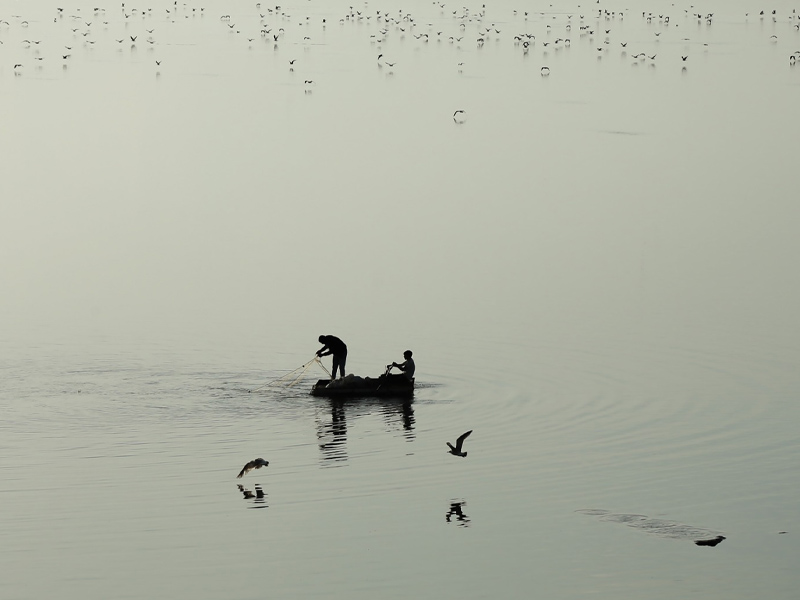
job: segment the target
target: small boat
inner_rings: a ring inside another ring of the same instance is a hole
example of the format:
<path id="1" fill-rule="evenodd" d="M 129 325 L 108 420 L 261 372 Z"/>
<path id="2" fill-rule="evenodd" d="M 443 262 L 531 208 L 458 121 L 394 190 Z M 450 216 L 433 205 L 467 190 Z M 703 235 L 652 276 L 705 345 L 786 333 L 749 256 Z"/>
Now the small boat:
<path id="1" fill-rule="evenodd" d="M 397 398 L 409 398 L 413 396 L 414 388 L 414 379 L 409 379 L 402 375 L 392 375 L 384 374 L 377 378 L 363 377 L 349 375 L 344 378 L 332 381 L 328 379 L 320 379 L 312 388 L 310 393 L 314 396 L 343 399 L 364 397 Z"/>

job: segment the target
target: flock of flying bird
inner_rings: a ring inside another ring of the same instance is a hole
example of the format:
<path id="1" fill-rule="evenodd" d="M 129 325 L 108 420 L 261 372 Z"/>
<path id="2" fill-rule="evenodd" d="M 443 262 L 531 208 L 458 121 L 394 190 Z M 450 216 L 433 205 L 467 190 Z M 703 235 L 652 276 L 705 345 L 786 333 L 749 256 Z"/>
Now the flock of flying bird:
<path id="1" fill-rule="evenodd" d="M 251 49 L 260 44 L 275 51 L 281 48 L 312 50 L 329 43 L 328 26 L 356 25 L 377 56 L 377 66 L 391 76 L 399 61 L 388 56 L 397 43 L 413 37 L 418 49 L 430 44 L 453 45 L 464 59 L 488 45 L 509 42 L 526 58 L 534 49 L 543 61 L 575 45 L 588 46 L 601 59 L 614 48 L 636 64 L 645 61 L 655 64 L 659 39 L 677 37 L 673 32 L 679 25 L 677 16 L 647 12 L 619 11 L 593 7 L 579 8 L 577 13 L 561 12 L 549 5 L 546 13 L 504 9 L 492 21 L 484 3 L 474 10 L 464 6 L 454 8 L 446 3 L 434 1 L 424 21 L 408 11 L 372 9 L 367 1 L 360 10 L 352 6 L 341 16 L 319 14 L 297 17 L 279 5 L 267 7 L 255 2 L 255 13 L 246 15 L 212 15 L 210 10 L 175 1 L 160 8 L 137 8 L 121 3 L 118 9 L 97 7 L 90 11 L 58 9 L 52 17 L 55 24 L 68 24 L 71 35 L 59 52 L 64 69 L 78 47 L 88 52 L 97 44 L 122 45 L 129 42 L 132 49 L 142 42 L 153 50 L 172 41 L 163 36 L 169 25 L 192 19 L 218 19 L 222 30 Z M 45 23 L 21 15 L 0 16 L 0 45 L 5 45 L 9 30 L 18 29 L 28 34 L 18 41 L 27 53 L 13 63 L 14 74 L 21 76 L 29 59 L 39 68 L 49 56 L 42 55 L 42 39 L 34 39 Z M 628 41 L 616 37 L 617 25 L 632 18 L 641 18 L 653 33 L 644 51 L 629 54 Z M 791 24 L 800 33 L 800 19 L 795 10 L 782 16 L 777 9 L 743 17 Z M 701 28 L 713 26 L 715 14 L 695 12 L 693 6 L 682 11 L 684 23 L 695 24 Z M 293 56 L 286 65 L 290 73 L 302 67 L 303 60 Z M 689 53 L 669 57 L 686 69 Z M 452 115 L 455 122 L 464 122 L 467 112 L 459 110 Z M 551 66 L 545 64 L 538 69 L 543 78 L 551 74 Z M 307 94 L 316 81 L 308 76 L 303 79 Z M 468 60 L 459 60 L 456 64 L 458 73 L 463 74 Z M 800 55 L 800 49 L 789 56 L 789 62 L 794 65 Z M 163 58 L 151 58 L 158 74 Z M 768 41 L 777 44 L 777 35 L 772 35 Z M 687 48 L 690 38 L 680 37 Z M 107 32 L 112 28 L 116 35 Z"/>
<path id="2" fill-rule="evenodd" d="M 464 441 L 473 431 L 469 430 L 457 438 L 455 447 L 449 442 L 446 443 L 449 448 L 449 453 L 455 456 L 466 457 L 468 453 L 462 449 Z M 257 458 L 247 463 L 246 463 L 237 476 L 237 478 L 243 478 L 249 471 L 260 469 L 269 465 L 268 461 L 262 458 Z"/>

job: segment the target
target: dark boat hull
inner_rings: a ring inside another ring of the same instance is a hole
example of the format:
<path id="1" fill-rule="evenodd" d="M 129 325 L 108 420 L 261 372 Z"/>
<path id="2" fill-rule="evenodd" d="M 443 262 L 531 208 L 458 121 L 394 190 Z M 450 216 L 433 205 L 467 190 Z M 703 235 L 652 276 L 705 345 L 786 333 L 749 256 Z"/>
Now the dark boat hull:
<path id="1" fill-rule="evenodd" d="M 346 399 L 351 398 L 376 397 L 385 398 L 409 398 L 413 396 L 414 388 L 414 380 L 409 380 L 401 375 L 392 375 L 376 378 L 365 378 L 351 384 L 336 382 L 331 386 L 331 379 L 320 379 L 311 389 L 311 396 Z"/>

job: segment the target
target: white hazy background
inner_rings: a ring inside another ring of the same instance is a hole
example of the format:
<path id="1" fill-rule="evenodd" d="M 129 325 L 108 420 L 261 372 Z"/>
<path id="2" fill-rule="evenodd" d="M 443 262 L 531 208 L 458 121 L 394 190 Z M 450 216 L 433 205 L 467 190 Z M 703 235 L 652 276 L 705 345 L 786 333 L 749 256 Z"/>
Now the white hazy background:
<path id="1" fill-rule="evenodd" d="M 0 6 L 0 436 L 0 596 L 7 598 L 310 598 L 504 597 L 795 598 L 798 585 L 798 475 L 800 251 L 798 189 L 800 78 L 800 4 L 789 2 L 628 3 L 504 2 L 476 4 L 304 2 L 257 6 L 254 2 L 93 4 L 1 1 Z M 311 359 L 322 333 L 341 336 L 349 345 L 348 372 L 374 376 L 409 347 L 418 361 L 418 387 L 413 405 L 370 401 L 339 406 L 306 397 L 311 380 L 295 388 L 249 391 Z M 242 480 L 247 489 L 262 486 L 266 499 L 245 499 L 235 484 L 239 468 L 258 455 L 272 463 Z M 470 428 L 466 460 L 448 456 L 444 443 Z M 727 536 L 717 548 L 697 548 L 694 538 Z M 444 518 L 453 503 L 462 503 L 466 521 Z"/>

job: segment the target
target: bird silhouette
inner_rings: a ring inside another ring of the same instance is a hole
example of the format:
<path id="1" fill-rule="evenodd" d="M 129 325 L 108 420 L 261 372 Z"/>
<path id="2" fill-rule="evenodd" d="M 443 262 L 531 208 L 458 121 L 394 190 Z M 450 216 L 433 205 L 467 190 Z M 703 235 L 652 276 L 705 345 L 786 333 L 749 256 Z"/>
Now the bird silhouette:
<path id="1" fill-rule="evenodd" d="M 715 538 L 706 540 L 698 540 L 694 543 L 699 546 L 708 546 L 713 547 L 717 545 L 727 538 L 723 537 L 725 536 L 720 535 Z"/>
<path id="2" fill-rule="evenodd" d="M 456 443 L 455 447 L 449 442 L 447 442 L 447 446 L 450 448 L 449 452 L 456 456 L 463 457 L 467 457 L 467 452 L 463 452 L 462 448 L 464 440 L 473 432 L 470 430 L 458 437 Z"/>
<path id="3" fill-rule="evenodd" d="M 241 478 L 250 471 L 254 469 L 259 469 L 268 466 L 269 462 L 262 458 L 258 458 L 254 460 L 247 463 L 242 469 L 236 478 Z"/>

